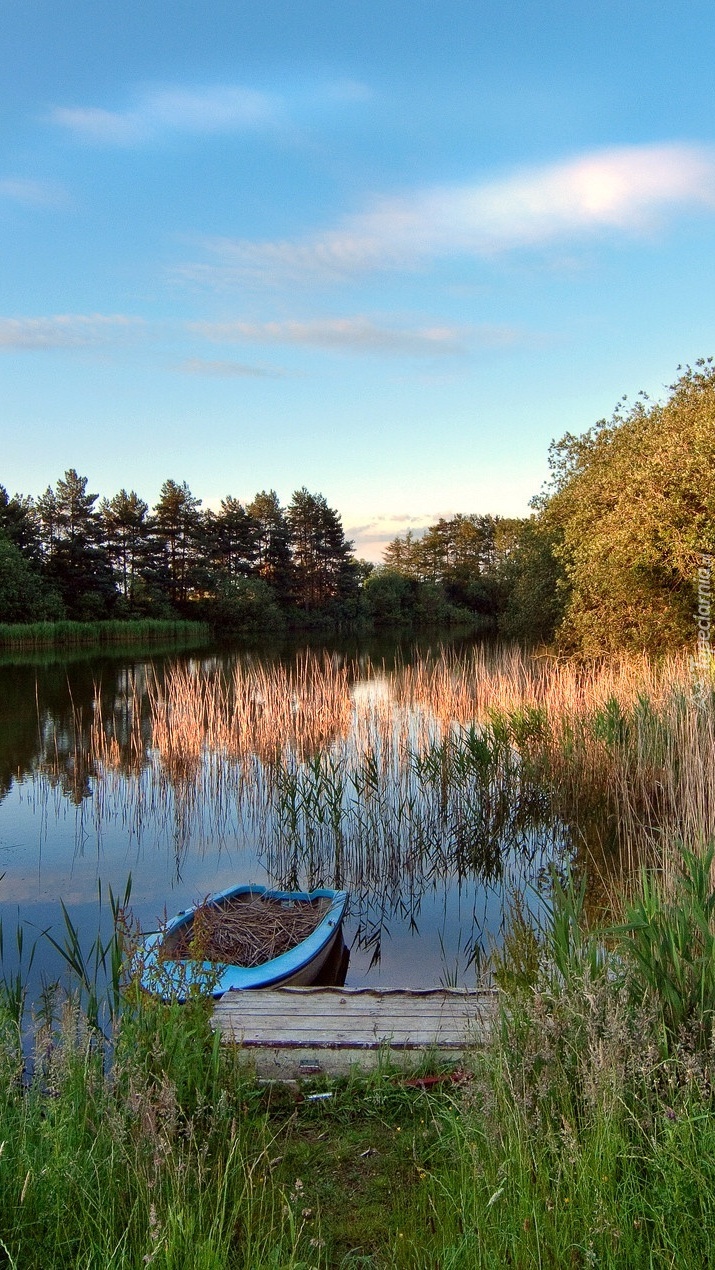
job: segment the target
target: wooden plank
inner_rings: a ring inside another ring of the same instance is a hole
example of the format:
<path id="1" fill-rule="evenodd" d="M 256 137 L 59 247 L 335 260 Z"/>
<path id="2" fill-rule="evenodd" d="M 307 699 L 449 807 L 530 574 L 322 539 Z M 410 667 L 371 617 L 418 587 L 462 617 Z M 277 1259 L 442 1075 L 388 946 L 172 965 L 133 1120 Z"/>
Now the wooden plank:
<path id="1" fill-rule="evenodd" d="M 436 1049 L 456 1058 L 472 1045 L 486 1042 L 496 1003 L 496 992 L 465 993 L 450 989 L 434 989 L 418 991 L 396 989 L 280 988 L 227 993 L 215 1006 L 213 1022 L 226 1041 L 242 1046 L 261 1074 L 278 1079 L 293 1078 L 307 1065 L 318 1063 L 321 1071 L 346 1071 L 356 1061 L 361 1067 L 373 1067 L 387 1050 L 391 1061 L 415 1059 L 423 1052 Z"/>

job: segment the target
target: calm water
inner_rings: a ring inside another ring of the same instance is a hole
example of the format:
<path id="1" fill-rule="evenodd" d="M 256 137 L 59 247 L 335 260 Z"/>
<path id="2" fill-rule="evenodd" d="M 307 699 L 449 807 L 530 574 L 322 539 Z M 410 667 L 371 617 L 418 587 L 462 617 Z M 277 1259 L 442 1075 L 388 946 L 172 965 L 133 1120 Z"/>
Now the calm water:
<path id="1" fill-rule="evenodd" d="M 345 936 L 352 949 L 347 984 L 426 986 L 474 983 L 474 952 L 499 940 L 504 921 L 505 893 L 516 887 L 535 903 L 529 885 L 569 846 L 535 799 L 517 820 L 503 806 L 497 815 L 489 791 L 478 834 L 465 837 L 461 817 L 430 811 L 409 781 L 393 794 L 388 788 L 390 758 L 385 758 L 384 810 L 373 799 L 374 825 L 360 828 L 359 841 L 315 818 L 288 832 L 285 817 L 285 780 L 301 781 L 308 763 L 347 762 L 358 743 L 358 712 L 389 709 L 399 667 L 415 650 L 378 647 L 352 650 L 348 678 L 352 708 L 337 726 L 329 720 L 311 752 L 289 758 L 277 796 L 269 757 L 249 752 L 206 750 L 189 766 L 171 767 L 155 736 L 144 696 L 147 679 L 183 664 L 196 679 L 222 671 L 229 677 L 245 655 L 237 652 L 69 659 L 50 663 L 0 665 L 0 912 L 4 923 L 6 965 L 12 964 L 16 921 L 24 923 L 28 937 L 47 929 L 62 938 L 61 899 L 85 938 L 90 941 L 98 927 L 98 885 L 121 893 L 132 874 L 132 911 L 144 929 L 209 893 L 240 881 L 345 885 L 353 896 Z M 46 941 L 39 941 L 32 980 L 57 976 L 59 963 Z M 99 763 L 91 750 L 92 727 L 118 738 L 118 752 Z M 143 751 L 129 754 L 132 707 L 135 737 L 141 732 Z M 346 654 L 333 653 L 334 664 L 343 666 Z M 353 787 L 348 779 L 342 798 L 349 801 Z"/>

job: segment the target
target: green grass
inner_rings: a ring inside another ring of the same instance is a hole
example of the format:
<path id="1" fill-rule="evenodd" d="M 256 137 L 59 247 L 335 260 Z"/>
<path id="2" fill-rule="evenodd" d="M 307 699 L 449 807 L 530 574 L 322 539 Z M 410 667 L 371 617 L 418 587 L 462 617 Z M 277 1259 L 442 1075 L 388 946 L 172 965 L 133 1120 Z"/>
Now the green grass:
<path id="1" fill-rule="evenodd" d="M 711 858 L 682 852 L 678 890 L 643 874 L 619 927 L 595 932 L 586 923 L 583 885 L 555 877 L 541 929 L 533 932 L 517 921 L 495 970 L 503 987 L 499 1021 L 489 1046 L 471 1055 L 462 1082 L 418 1087 L 387 1066 L 370 1075 L 289 1086 L 257 1082 L 237 1049 L 220 1044 L 210 1027 L 211 1002 L 197 994 L 187 1005 L 165 1004 L 128 984 L 108 1037 L 89 1025 L 78 998 L 46 994 L 34 1018 L 34 1069 L 30 1080 L 23 1055 L 15 980 L 0 1001 L 0 1264 L 36 1270 L 81 1266 L 107 1270 L 151 1265 L 166 1270 L 297 1270 L 368 1267 L 414 1270 L 471 1270 L 475 1267 L 597 1267 L 608 1270 L 715 1265 L 715 1057 L 709 984 L 702 962 L 715 924 Z M 91 1013 L 98 1015 L 91 995 L 101 970 L 116 984 L 113 944 L 97 943 L 84 953 L 69 922 L 64 952 Z M 678 1019 L 672 1012 L 672 975 L 682 976 L 684 1009 Z M 311 1101 L 314 1089 L 330 1097 Z"/>
<path id="2" fill-rule="evenodd" d="M 152 645 L 157 643 L 205 641 L 209 637 L 208 624 L 190 621 L 143 619 L 122 621 L 112 620 L 87 622 L 65 621 L 14 624 L 0 623 L 0 649 L 27 649 L 87 647 L 102 647 L 116 645 Z"/>

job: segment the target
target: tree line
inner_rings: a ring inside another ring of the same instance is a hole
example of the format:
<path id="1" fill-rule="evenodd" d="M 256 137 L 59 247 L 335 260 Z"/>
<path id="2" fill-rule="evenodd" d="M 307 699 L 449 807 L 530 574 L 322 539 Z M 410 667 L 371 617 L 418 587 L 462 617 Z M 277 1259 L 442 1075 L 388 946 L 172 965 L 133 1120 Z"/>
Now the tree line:
<path id="1" fill-rule="evenodd" d="M 533 514 L 519 521 L 467 515 L 440 521 L 421 536 L 398 536 L 386 550 L 384 567 L 369 579 L 369 586 L 383 591 L 385 611 L 397 608 L 400 588 L 438 585 L 449 600 L 471 606 L 504 635 L 556 644 L 563 651 L 597 656 L 624 649 L 659 653 L 685 645 L 693 648 L 705 621 L 698 596 L 699 580 L 706 574 L 708 595 L 715 593 L 715 368 L 711 357 L 683 369 L 663 402 L 652 402 L 642 393 L 632 407 L 623 399 L 610 420 L 602 419 L 582 435 L 568 433 L 550 446 L 550 478 L 544 490 L 532 500 Z"/>
<path id="2" fill-rule="evenodd" d="M 346 539 L 340 517 L 323 496 L 303 488 L 295 492 L 289 505 L 283 508 L 275 491 L 261 491 L 246 505 L 228 495 L 217 512 L 204 508 L 185 482 L 165 481 L 153 509 L 134 491 L 121 490 L 108 500 L 88 491 L 88 479 L 71 468 L 39 497 L 12 495 L 0 485 L 0 621 L 21 622 L 66 618 L 84 621 L 110 618 L 169 617 L 177 614 L 206 618 L 226 629 L 279 629 L 289 616 L 300 623 L 322 620 L 337 626 L 356 617 L 362 577 L 369 568 L 355 558 L 352 543 Z"/>
<path id="3" fill-rule="evenodd" d="M 37 499 L 0 491 L 0 621 L 76 618 L 197 616 L 226 631 L 279 629 L 287 624 L 339 629 L 361 623 L 377 629 L 455 625 L 597 655 L 624 648 L 659 652 L 696 641 L 699 579 L 715 562 L 715 366 L 710 358 L 683 369 L 662 403 L 641 396 L 633 407 L 622 402 L 610 420 L 601 420 L 581 436 L 568 433 L 550 448 L 550 480 L 524 519 L 474 514 L 440 518 L 423 533 L 398 536 L 387 546 L 380 567 L 357 559 L 337 513 L 322 496 L 300 488 L 284 509 L 274 491 L 262 491 L 248 504 L 227 496 L 216 513 L 204 508 L 186 484 L 167 480 L 153 509 L 132 490 L 100 501 L 73 468 Z"/>

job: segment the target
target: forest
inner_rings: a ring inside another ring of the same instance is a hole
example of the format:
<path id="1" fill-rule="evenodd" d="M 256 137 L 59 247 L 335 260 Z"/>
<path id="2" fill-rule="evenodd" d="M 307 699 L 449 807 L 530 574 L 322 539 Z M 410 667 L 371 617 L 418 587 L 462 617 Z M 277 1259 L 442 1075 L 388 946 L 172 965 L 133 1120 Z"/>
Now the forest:
<path id="1" fill-rule="evenodd" d="M 698 574 L 715 550 L 715 369 L 710 358 L 683 369 L 661 404 L 642 396 L 630 408 L 623 400 L 610 420 L 601 420 L 582 435 L 567 433 L 549 449 L 550 481 L 532 501 L 532 515 L 520 519 L 473 513 L 441 518 L 423 532 L 394 538 L 378 567 L 356 557 L 339 515 L 322 496 L 299 488 L 285 508 L 274 491 L 262 491 L 246 504 L 228 495 L 216 511 L 205 509 L 185 481 L 165 480 L 153 509 L 135 490 L 100 499 L 73 467 L 39 496 L 9 493 L 0 485 L 0 623 L 184 617 L 210 622 L 217 633 L 278 632 L 286 628 L 331 630 L 460 627 L 596 655 L 620 648 L 656 651 L 679 646 L 693 637 Z"/>

